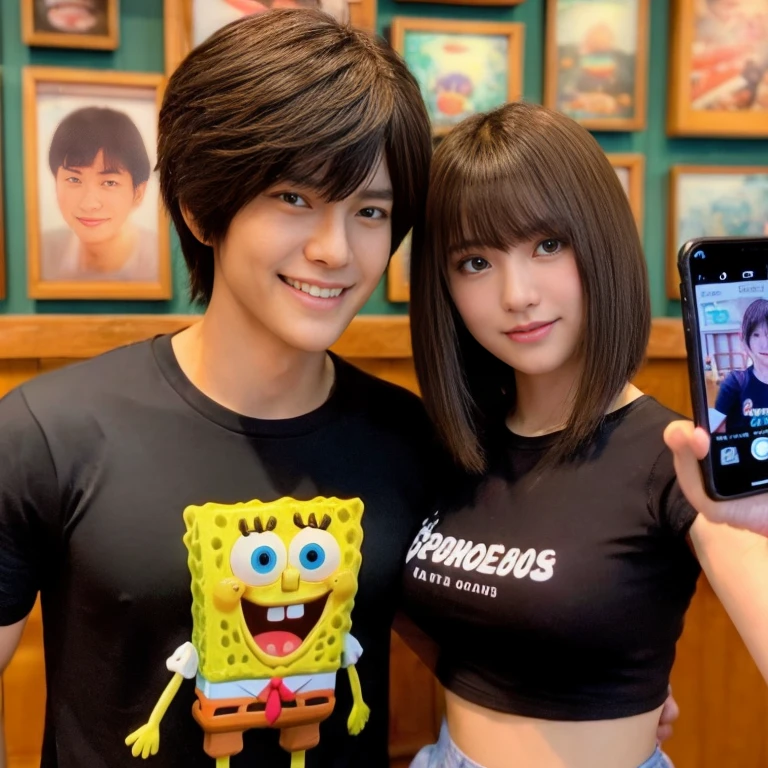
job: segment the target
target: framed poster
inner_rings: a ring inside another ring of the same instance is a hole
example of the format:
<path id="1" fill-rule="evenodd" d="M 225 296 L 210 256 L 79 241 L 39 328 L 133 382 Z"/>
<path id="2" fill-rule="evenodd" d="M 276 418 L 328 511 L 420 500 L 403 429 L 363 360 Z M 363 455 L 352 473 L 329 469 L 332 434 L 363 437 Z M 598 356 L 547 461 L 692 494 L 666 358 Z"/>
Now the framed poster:
<path id="1" fill-rule="evenodd" d="M 409 232 L 398 249 L 392 257 L 387 272 L 387 300 L 394 303 L 410 301 L 410 287 L 409 283 L 410 263 L 411 233 Z"/>
<path id="2" fill-rule="evenodd" d="M 617 175 L 629 199 L 631 208 L 638 226 L 638 230 L 642 236 L 643 219 L 645 157 L 641 154 L 630 153 L 628 154 L 608 154 L 607 156 Z"/>
<path id="3" fill-rule="evenodd" d="M 4 222 L 5 205 L 4 190 L 3 140 L 3 133 L 2 128 L 3 124 L 2 113 L 2 71 L 0 68 L 0 299 L 6 298 L 6 284 L 7 280 L 6 273 L 7 266 L 6 261 L 5 229 Z"/>
<path id="4" fill-rule="evenodd" d="M 232 21 L 276 7 L 283 8 L 290 7 L 321 8 L 340 20 L 349 21 L 354 25 L 370 32 L 375 32 L 376 14 L 376 0 L 164 0 L 165 56 L 166 73 L 170 74 L 190 50 L 219 29 Z"/>
<path id="5" fill-rule="evenodd" d="M 671 169 L 670 182 L 670 209 L 669 242 L 667 262 L 667 294 L 669 298 L 680 298 L 677 266 L 677 256 L 679 249 L 686 241 L 696 237 L 748 236 L 762 236 L 768 233 L 768 167 L 716 166 L 676 166 Z"/>
<path id="6" fill-rule="evenodd" d="M 118 0 L 43 0 L 21 0 L 22 38 L 25 44 L 34 46 L 115 50 L 119 44 L 119 13 Z"/>
<path id="7" fill-rule="evenodd" d="M 435 136 L 445 135 L 456 124 L 471 114 L 486 111 L 522 97 L 524 25 L 515 23 L 471 22 L 395 17 L 392 23 L 392 45 L 402 55 L 418 82 L 428 110 Z"/>
<path id="8" fill-rule="evenodd" d="M 171 294 L 169 223 L 160 205 L 159 184 L 153 170 L 156 160 L 157 126 L 164 76 L 153 74 L 29 67 L 23 71 L 24 162 L 26 186 L 28 282 L 29 297 L 43 299 L 168 299 Z"/>
<path id="9" fill-rule="evenodd" d="M 675 136 L 768 137 L 768 0 L 677 0 L 672 4 L 673 14 L 669 81 L 668 134 Z"/>
<path id="10" fill-rule="evenodd" d="M 545 105 L 566 114 L 591 130 L 626 131 L 644 130 L 646 122 L 649 0 L 547 0 L 546 70 L 545 75 Z"/>

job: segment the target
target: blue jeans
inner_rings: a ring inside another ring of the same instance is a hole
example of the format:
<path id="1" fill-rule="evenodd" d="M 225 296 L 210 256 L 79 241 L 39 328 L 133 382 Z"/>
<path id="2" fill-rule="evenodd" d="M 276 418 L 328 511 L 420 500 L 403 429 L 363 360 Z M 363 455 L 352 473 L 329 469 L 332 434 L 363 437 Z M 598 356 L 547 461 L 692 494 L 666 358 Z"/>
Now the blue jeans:
<path id="1" fill-rule="evenodd" d="M 422 748 L 411 763 L 410 768 L 484 768 L 463 754 L 452 741 L 448 732 L 447 726 L 444 721 L 442 726 L 439 739 L 436 744 Z M 644 762 L 637 768 L 672 768 L 671 763 L 661 751 L 658 746 L 649 759 Z"/>

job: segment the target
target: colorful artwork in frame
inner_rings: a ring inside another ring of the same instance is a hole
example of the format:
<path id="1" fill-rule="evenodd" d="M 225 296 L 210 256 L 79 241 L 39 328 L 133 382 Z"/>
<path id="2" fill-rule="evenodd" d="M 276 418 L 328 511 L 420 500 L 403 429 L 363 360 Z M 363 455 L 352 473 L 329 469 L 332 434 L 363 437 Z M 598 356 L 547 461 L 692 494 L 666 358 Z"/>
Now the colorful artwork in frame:
<path id="1" fill-rule="evenodd" d="M 522 75 L 523 25 L 511 23 L 466 22 L 396 17 L 392 25 L 392 41 L 395 48 L 403 57 L 419 83 L 433 126 L 435 136 L 445 135 L 456 124 L 471 114 L 489 110 L 520 98 L 522 94 Z"/>
<path id="2" fill-rule="evenodd" d="M 648 0 L 547 0 L 547 40 L 545 104 L 566 114 L 592 130 L 643 130 L 646 120 L 647 56 L 649 11 Z"/>
<path id="3" fill-rule="evenodd" d="M 608 154 L 607 156 L 612 165 L 627 196 L 640 233 L 642 234 L 643 218 L 644 179 L 645 157 L 641 154 L 627 153 L 629 154 Z"/>
<path id="4" fill-rule="evenodd" d="M 24 105 L 24 162 L 26 183 L 28 294 L 35 299 L 166 299 L 171 297 L 169 222 L 161 206 L 159 184 L 155 172 L 158 117 L 165 77 L 156 74 L 36 67 L 28 67 L 23 71 Z"/>
<path id="5" fill-rule="evenodd" d="M 670 81 L 668 119 L 668 134 L 678 136 L 768 137 L 768 0 L 679 0 L 675 4 L 671 38 Z"/>
<path id="6" fill-rule="evenodd" d="M 700 166 L 674 166 L 671 171 L 670 184 L 670 214 L 667 280 L 667 293 L 670 298 L 679 298 L 679 281 L 677 269 L 677 255 L 680 247 L 687 241 L 695 237 L 762 236 L 768 233 L 768 167 Z"/>
<path id="7" fill-rule="evenodd" d="M 22 22 L 22 37 L 25 44 L 35 46 L 115 50 L 119 44 L 119 13 L 118 0 L 69 0 L 65 3 L 60 0 L 21 0 Z"/>
<path id="8" fill-rule="evenodd" d="M 349 21 L 355 26 L 370 32 L 375 32 L 376 10 L 376 0 L 164 0 L 165 53 L 166 71 L 169 75 L 190 50 L 226 24 L 244 17 L 264 12 L 272 8 L 320 8 L 341 21 Z"/>
<path id="9" fill-rule="evenodd" d="M 410 298 L 410 284 L 409 280 L 410 266 L 411 232 L 410 231 L 391 259 L 387 273 L 387 299 L 391 302 L 408 302 Z"/>

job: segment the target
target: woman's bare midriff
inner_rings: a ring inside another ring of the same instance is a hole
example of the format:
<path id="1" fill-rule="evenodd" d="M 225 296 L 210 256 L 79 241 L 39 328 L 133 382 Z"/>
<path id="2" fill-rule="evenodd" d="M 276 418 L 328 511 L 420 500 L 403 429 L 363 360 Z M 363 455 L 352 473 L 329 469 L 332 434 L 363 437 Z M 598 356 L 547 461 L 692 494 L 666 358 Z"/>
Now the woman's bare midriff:
<path id="1" fill-rule="evenodd" d="M 633 717 L 610 720 L 579 722 L 542 720 L 492 711 L 471 703 L 450 692 L 446 692 L 447 718 L 450 735 L 460 750 L 475 762 L 486 768 L 636 768 L 651 756 L 656 746 L 656 733 L 662 707 Z"/>

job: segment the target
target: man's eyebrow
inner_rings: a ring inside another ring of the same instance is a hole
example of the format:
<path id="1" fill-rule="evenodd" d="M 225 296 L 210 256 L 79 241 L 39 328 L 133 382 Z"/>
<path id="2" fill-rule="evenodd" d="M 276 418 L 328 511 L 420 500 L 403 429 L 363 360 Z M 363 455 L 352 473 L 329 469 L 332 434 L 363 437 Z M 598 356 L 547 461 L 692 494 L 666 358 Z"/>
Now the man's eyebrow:
<path id="1" fill-rule="evenodd" d="M 113 168 L 106 168 L 98 172 L 101 175 L 111 175 L 122 174 L 126 172 L 118 167 Z"/>
<path id="2" fill-rule="evenodd" d="M 81 173 L 79 169 L 78 171 L 78 167 L 75 167 L 64 164 L 62 164 L 62 168 L 66 171 L 76 173 L 81 175 Z"/>
<path id="3" fill-rule="evenodd" d="M 359 199 L 374 199 L 392 202 L 394 198 L 393 191 L 391 188 L 368 188 L 358 192 L 356 196 Z"/>

